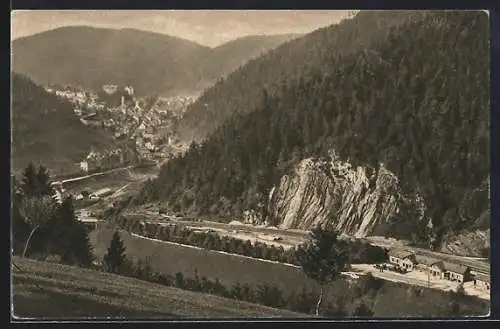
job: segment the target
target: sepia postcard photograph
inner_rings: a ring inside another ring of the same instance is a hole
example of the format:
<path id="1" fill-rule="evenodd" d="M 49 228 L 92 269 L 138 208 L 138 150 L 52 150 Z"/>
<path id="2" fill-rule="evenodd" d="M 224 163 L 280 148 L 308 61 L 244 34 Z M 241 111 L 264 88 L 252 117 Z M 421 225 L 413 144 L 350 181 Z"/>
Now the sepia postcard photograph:
<path id="1" fill-rule="evenodd" d="M 11 12 L 11 320 L 138 319 L 428 319 L 486 317 L 490 314 L 490 22 L 488 11 L 294 10 L 19 10 Z"/>

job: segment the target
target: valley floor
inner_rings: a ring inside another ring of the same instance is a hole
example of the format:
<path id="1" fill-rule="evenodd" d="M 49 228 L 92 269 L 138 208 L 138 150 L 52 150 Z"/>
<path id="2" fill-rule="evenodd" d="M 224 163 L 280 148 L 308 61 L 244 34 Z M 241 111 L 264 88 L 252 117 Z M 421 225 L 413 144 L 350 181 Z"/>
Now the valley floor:
<path id="1" fill-rule="evenodd" d="M 402 274 L 386 270 L 381 272 L 372 265 L 370 264 L 353 264 L 352 267 L 354 271 L 361 273 L 366 273 L 370 272 L 375 277 L 394 282 L 399 282 L 407 284 L 431 288 L 446 291 L 456 291 L 458 287 L 458 283 L 447 280 L 428 277 L 425 273 L 417 271 L 412 271 L 405 274 Z M 490 300 L 490 291 L 475 287 L 472 282 L 465 282 L 464 287 L 465 293 L 468 295 L 475 296 L 482 299 Z"/>
<path id="2" fill-rule="evenodd" d="M 207 250 L 202 248 L 148 238 L 121 230 L 121 236 L 127 249 L 134 257 L 145 258 L 150 256 L 152 260 L 151 265 L 158 271 L 174 275 L 173 267 L 188 273 L 193 273 L 195 269 L 202 275 L 218 277 L 224 282 L 231 284 L 235 283 L 237 278 L 245 283 L 256 284 L 265 283 L 277 285 L 286 291 L 291 286 L 304 284 L 312 288 L 316 285 L 305 277 L 298 266 L 219 251 Z M 403 283 L 408 285 L 419 286 L 444 291 L 456 291 L 458 283 L 447 280 L 432 279 L 429 283 L 426 273 L 415 271 L 404 274 L 388 271 L 380 272 L 371 264 L 352 264 L 352 272 L 343 272 L 344 276 L 355 280 L 369 272 L 375 277 L 388 281 Z M 96 255 L 102 257 L 106 251 L 113 231 L 103 227 L 91 233 L 91 240 L 94 246 Z M 473 286 L 472 282 L 465 282 L 464 289 L 466 294 L 490 301 L 490 292 Z M 232 268 L 232 271 L 225 271 L 226 268 Z"/>
<path id="3" fill-rule="evenodd" d="M 359 278 L 360 275 L 365 275 L 369 272 L 374 276 L 381 279 L 394 282 L 399 282 L 412 285 L 427 287 L 444 291 L 457 291 L 458 283 L 448 280 L 432 278 L 428 277 L 425 273 L 417 271 L 412 271 L 405 274 L 401 274 L 396 272 L 388 271 L 379 272 L 379 270 L 374 268 L 374 264 L 352 264 L 352 272 L 343 272 L 343 275 L 355 279 Z M 490 300 L 490 291 L 475 287 L 472 282 L 465 282 L 464 287 L 465 293 L 468 295 L 475 296 L 486 300 Z M 250 259 L 260 262 L 274 263 L 293 268 L 300 269 L 300 267 L 296 265 L 261 259 L 219 251 L 212 250 L 209 252 L 214 253 L 230 255 L 233 257 L 238 257 Z M 197 247 L 186 245 L 144 237 L 130 232 L 131 236 L 142 239 L 153 241 L 159 243 L 174 245 L 185 248 L 192 248 L 201 250 L 205 249 Z"/>
<path id="4" fill-rule="evenodd" d="M 222 223 L 208 221 L 168 220 L 162 215 L 159 215 L 157 212 L 147 211 L 136 211 L 127 215 L 140 218 L 147 223 L 158 223 L 161 225 L 179 224 L 191 229 L 203 231 L 211 230 L 222 236 L 228 236 L 245 240 L 257 241 L 283 247 L 285 250 L 298 245 L 306 241 L 310 237 L 310 232 L 302 230 L 297 230 L 283 229 L 239 223 L 240 222 Z M 467 266 L 474 270 L 478 270 L 484 273 L 490 273 L 490 265 L 487 259 L 475 257 L 467 257 L 443 253 L 415 247 L 408 245 L 407 242 L 394 239 L 375 236 L 370 236 L 361 239 L 371 244 L 389 249 L 393 248 L 404 249 L 416 253 Z"/>
<path id="5" fill-rule="evenodd" d="M 116 275 L 97 271 L 14 257 L 13 261 L 22 271 L 17 268 L 13 267 L 13 316 L 23 318 L 64 318 L 69 319 L 93 317 L 101 318 L 105 317 L 118 318 L 176 318 L 191 317 L 200 318 L 211 317 L 232 318 L 241 317 L 303 317 L 304 315 L 285 310 L 280 310 L 267 307 L 205 294 L 196 293 Z"/>

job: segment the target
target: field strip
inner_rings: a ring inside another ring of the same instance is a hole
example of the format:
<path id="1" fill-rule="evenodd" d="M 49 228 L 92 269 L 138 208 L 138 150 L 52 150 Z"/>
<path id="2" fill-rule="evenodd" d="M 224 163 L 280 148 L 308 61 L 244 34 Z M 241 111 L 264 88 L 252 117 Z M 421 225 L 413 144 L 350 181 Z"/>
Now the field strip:
<path id="1" fill-rule="evenodd" d="M 233 256 L 257 261 L 270 263 L 282 265 L 295 268 L 302 268 L 299 266 L 287 263 L 280 262 L 263 259 L 247 256 L 215 250 L 211 250 L 195 246 L 167 241 L 160 240 L 142 236 L 134 233 L 128 233 L 132 236 L 152 241 L 156 242 L 161 243 L 179 246 L 189 248 L 208 251 L 221 254 Z"/>
<path id="2" fill-rule="evenodd" d="M 176 242 L 164 241 L 147 237 L 145 237 L 135 233 L 127 233 L 135 237 L 159 243 L 174 245 L 182 247 L 189 248 L 227 255 L 233 256 L 260 262 L 277 264 L 294 268 L 299 269 L 302 267 L 296 265 L 252 257 L 248 256 L 225 252 L 226 251 L 210 250 L 195 246 L 177 243 Z M 354 263 L 353 269 L 357 270 L 361 270 L 361 272 L 342 272 L 342 274 L 350 277 L 356 280 L 360 276 L 364 275 L 368 272 L 372 272 L 373 275 L 378 278 L 383 280 L 411 285 L 422 286 L 426 286 L 428 285 L 427 281 L 423 281 L 415 278 L 406 278 L 390 277 L 383 275 L 379 275 L 379 273 L 375 271 L 369 271 L 365 269 L 357 267 Z M 432 288 L 445 291 L 453 288 L 446 288 L 434 286 Z"/>
<path id="3" fill-rule="evenodd" d="M 301 269 L 301 267 L 293 264 L 269 260 L 231 253 L 215 250 L 211 250 L 195 246 L 167 241 L 145 237 L 134 233 L 128 233 L 132 236 L 152 241 L 162 243 L 200 250 L 226 255 L 248 259 L 261 262 L 269 263 L 286 266 L 298 269 Z M 341 274 L 348 276 L 355 279 L 359 279 L 359 275 L 364 275 L 360 273 L 348 272 L 342 272 Z"/>

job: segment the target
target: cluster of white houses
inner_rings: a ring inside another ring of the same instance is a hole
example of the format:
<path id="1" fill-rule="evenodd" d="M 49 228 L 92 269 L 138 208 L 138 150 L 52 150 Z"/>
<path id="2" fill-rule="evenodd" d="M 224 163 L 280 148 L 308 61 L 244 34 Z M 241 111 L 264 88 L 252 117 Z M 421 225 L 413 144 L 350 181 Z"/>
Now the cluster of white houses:
<path id="1" fill-rule="evenodd" d="M 442 279 L 454 281 L 461 283 L 469 281 L 473 281 L 476 286 L 490 290 L 490 275 L 488 274 L 477 272 L 472 273 L 470 267 L 463 265 L 444 261 L 434 258 L 422 255 L 419 255 L 409 251 L 403 250 L 393 249 L 389 251 L 389 262 L 406 270 L 411 271 L 415 270 L 427 273 L 432 277 Z"/>

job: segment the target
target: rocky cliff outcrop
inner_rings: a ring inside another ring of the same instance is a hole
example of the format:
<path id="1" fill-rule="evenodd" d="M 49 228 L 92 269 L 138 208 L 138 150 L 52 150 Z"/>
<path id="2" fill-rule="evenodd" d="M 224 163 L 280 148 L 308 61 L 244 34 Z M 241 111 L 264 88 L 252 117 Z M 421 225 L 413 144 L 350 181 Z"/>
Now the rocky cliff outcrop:
<path id="1" fill-rule="evenodd" d="M 291 173 L 283 176 L 279 184 L 272 189 L 270 193 L 268 207 L 268 222 L 277 223 L 283 228 L 309 229 L 320 223 L 330 223 L 343 233 L 358 236 L 365 236 L 370 234 L 379 223 L 386 222 L 398 212 L 398 203 L 399 187 L 397 177 L 381 164 L 378 168 L 354 167 L 350 163 L 341 161 L 335 154 L 331 154 L 329 159 L 319 160 L 309 158 L 302 160 Z"/>
<path id="2" fill-rule="evenodd" d="M 433 244 L 436 238 L 436 230 L 428 213 L 425 199 L 419 190 L 415 190 L 409 195 L 403 194 L 398 178 L 382 164 L 374 169 L 362 166 L 355 166 L 341 160 L 333 151 L 328 158 L 320 159 L 306 158 L 299 163 L 289 173 L 281 177 L 280 182 L 270 190 L 267 202 L 267 216 L 264 221 L 261 209 L 246 211 L 244 216 L 247 222 L 255 224 L 266 221 L 268 225 L 275 225 L 285 229 L 310 229 L 319 224 L 331 224 L 341 233 L 359 237 L 374 235 L 385 235 Z M 488 179 L 480 187 L 465 194 L 459 208 L 450 210 L 445 220 L 464 221 L 471 224 L 458 231 L 450 231 L 438 245 L 438 250 L 457 254 L 480 257 L 489 246 L 489 217 L 488 204 Z"/>

